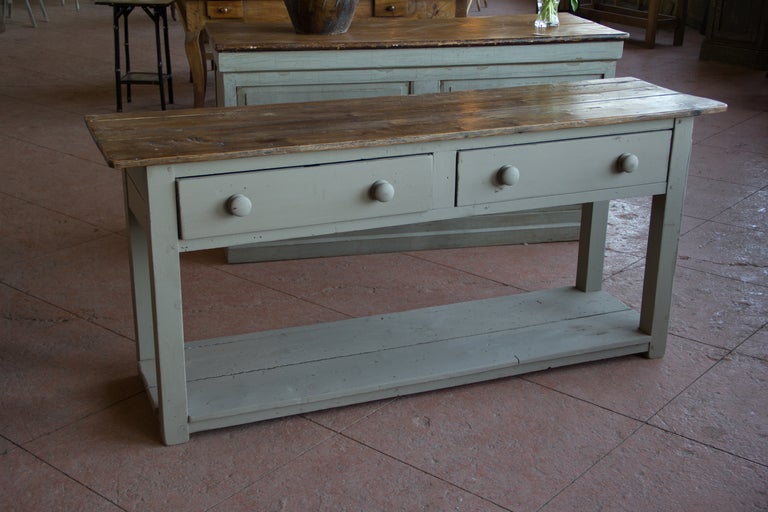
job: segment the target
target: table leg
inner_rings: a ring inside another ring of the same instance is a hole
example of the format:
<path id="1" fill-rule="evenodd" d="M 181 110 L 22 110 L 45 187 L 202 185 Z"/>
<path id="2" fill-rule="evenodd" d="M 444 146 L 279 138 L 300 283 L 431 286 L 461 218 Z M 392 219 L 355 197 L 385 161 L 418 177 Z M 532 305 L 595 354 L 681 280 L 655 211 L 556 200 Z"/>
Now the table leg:
<path id="1" fill-rule="evenodd" d="M 166 67 L 165 65 L 167 79 L 168 91 L 168 104 L 174 104 L 173 92 L 171 59 L 170 55 L 168 30 L 167 15 L 167 10 L 165 6 L 160 10 L 163 22 L 164 46 Z"/>
<path id="2" fill-rule="evenodd" d="M 161 12 L 165 12 L 165 6 L 161 6 L 159 7 L 155 7 L 152 13 L 146 8 L 144 8 L 145 11 L 153 21 L 154 25 L 156 49 L 157 69 L 158 84 L 159 88 L 161 103 L 161 110 L 166 110 L 165 87 L 165 80 L 163 68 L 163 64 L 160 33 Z"/>
<path id="3" fill-rule="evenodd" d="M 669 174 L 666 194 L 653 196 L 640 319 L 640 330 L 652 337 L 650 348 L 646 356 L 652 358 L 662 357 L 665 351 L 670 319 L 670 310 L 672 301 L 673 281 L 676 264 L 679 238 L 692 137 L 693 118 L 676 119 L 670 161 Z"/>
<path id="4" fill-rule="evenodd" d="M 130 6 L 128 7 L 120 8 L 124 24 L 124 31 L 123 40 L 125 59 L 125 75 L 129 75 L 131 70 L 130 59 L 130 47 L 128 25 L 128 17 L 134 8 Z M 126 84 L 126 100 L 129 104 L 132 100 L 132 93 L 130 80 Z"/>
<path id="5" fill-rule="evenodd" d="M 119 6 L 113 6 L 113 22 L 114 44 L 115 76 L 116 98 L 116 112 L 122 112 L 122 97 L 121 78 L 120 47 L 119 24 L 121 13 Z"/>
<path id="6" fill-rule="evenodd" d="M 576 286 L 579 290 L 587 292 L 597 291 L 601 290 L 603 272 L 609 202 L 603 201 L 592 203 L 582 204 L 582 210 L 579 245 Z"/>
<path id="7" fill-rule="evenodd" d="M 648 8 L 645 38 L 646 47 L 650 49 L 655 48 L 655 42 L 658 25 L 658 16 L 661 0 L 650 0 Z"/>
<path id="8" fill-rule="evenodd" d="M 684 39 L 687 15 L 687 8 L 688 0 L 677 0 L 676 4 L 675 13 L 677 20 L 677 25 L 674 32 L 674 36 L 673 45 L 678 46 L 682 46 Z"/>
<path id="9" fill-rule="evenodd" d="M 148 252 L 148 246 L 145 232 L 140 222 L 130 208 L 130 202 L 128 188 L 133 186 L 129 181 L 126 173 L 124 179 L 126 214 L 130 243 L 130 262 L 132 285 L 132 293 L 134 312 L 134 326 L 137 345 L 137 362 L 154 360 L 154 341 L 152 296 Z"/>
<path id="10" fill-rule="evenodd" d="M 183 443 L 189 440 L 188 408 L 181 287 L 180 256 L 178 249 L 178 227 L 176 221 L 175 201 L 168 199 L 175 196 L 175 185 L 171 171 L 154 169 L 147 173 L 147 204 L 152 206 L 152 216 L 147 211 L 148 251 L 148 265 L 150 274 L 154 335 L 154 346 L 158 391 L 158 410 L 163 442 L 168 445 Z"/>
<path id="11" fill-rule="evenodd" d="M 186 31 L 185 38 L 185 49 L 190 68 L 193 85 L 194 107 L 204 107 L 207 82 L 204 51 L 201 39 L 203 33 L 198 29 L 197 31 Z"/>

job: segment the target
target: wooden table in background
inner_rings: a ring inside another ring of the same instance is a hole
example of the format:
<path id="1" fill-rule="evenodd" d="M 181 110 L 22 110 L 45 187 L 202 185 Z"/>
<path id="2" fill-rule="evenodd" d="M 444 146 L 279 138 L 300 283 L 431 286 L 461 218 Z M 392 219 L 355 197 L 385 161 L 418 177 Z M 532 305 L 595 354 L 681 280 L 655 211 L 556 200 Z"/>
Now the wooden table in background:
<path id="1" fill-rule="evenodd" d="M 185 29 L 185 50 L 189 63 L 193 84 L 195 107 L 203 107 L 206 88 L 206 60 L 203 29 L 209 21 L 213 20 L 237 23 L 252 22 L 289 21 L 288 13 L 282 0 L 176 0 Z M 384 18 L 401 17 L 424 18 L 440 18 L 466 15 L 467 0 L 386 0 L 360 0 L 355 14 L 356 20 L 375 16 Z"/>

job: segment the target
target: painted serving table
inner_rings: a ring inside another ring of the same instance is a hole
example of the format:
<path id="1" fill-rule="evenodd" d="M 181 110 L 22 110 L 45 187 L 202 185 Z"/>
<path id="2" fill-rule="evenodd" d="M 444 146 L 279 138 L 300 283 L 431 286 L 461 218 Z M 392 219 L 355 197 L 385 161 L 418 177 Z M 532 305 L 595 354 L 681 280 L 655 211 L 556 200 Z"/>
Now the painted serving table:
<path id="1" fill-rule="evenodd" d="M 722 103 L 677 93 L 634 79 L 626 78 L 441 94 L 264 106 L 88 116 L 87 124 L 109 165 L 122 170 L 129 229 L 139 367 L 159 416 L 165 444 L 184 443 L 192 432 L 513 375 L 563 365 L 635 353 L 659 358 L 665 350 L 674 270 L 694 116 L 726 109 Z M 379 227 L 571 204 L 582 205 L 582 225 L 575 287 L 557 289 L 329 323 L 184 343 L 180 261 L 181 252 Z M 643 293 L 640 314 L 601 290 L 607 200 L 636 196 L 653 196 Z"/>

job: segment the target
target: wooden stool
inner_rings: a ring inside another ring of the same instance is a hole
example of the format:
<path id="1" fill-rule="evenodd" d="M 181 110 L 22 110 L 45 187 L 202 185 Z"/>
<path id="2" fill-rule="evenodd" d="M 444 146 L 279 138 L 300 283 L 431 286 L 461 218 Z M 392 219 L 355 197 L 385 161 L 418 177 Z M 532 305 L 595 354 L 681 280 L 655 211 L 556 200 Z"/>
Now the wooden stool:
<path id="1" fill-rule="evenodd" d="M 599 23 L 606 22 L 613 22 L 646 28 L 645 43 L 648 48 L 654 48 L 657 28 L 674 28 L 674 46 L 681 46 L 683 42 L 687 9 L 687 0 L 675 0 L 675 15 L 659 14 L 662 0 L 648 0 L 648 11 L 623 7 L 615 5 L 615 1 L 593 0 L 580 3 L 578 14 Z"/>
<path id="2" fill-rule="evenodd" d="M 117 111 L 122 112 L 122 85 L 126 84 L 127 102 L 131 103 L 131 84 L 155 84 L 159 86 L 162 111 L 166 109 L 165 84 L 168 85 L 168 103 L 173 104 L 172 76 L 167 23 L 167 8 L 176 0 L 97 0 L 95 4 L 113 6 L 113 19 L 115 54 L 115 70 Z M 139 7 L 154 21 L 157 62 L 157 72 L 137 72 L 131 71 L 129 45 L 128 17 L 135 7 Z M 123 18 L 123 42 L 125 57 L 125 74 L 122 73 L 120 57 L 120 18 Z M 163 27 L 163 44 L 160 38 L 160 23 L 161 19 Z M 166 64 L 163 71 L 163 45 Z"/>

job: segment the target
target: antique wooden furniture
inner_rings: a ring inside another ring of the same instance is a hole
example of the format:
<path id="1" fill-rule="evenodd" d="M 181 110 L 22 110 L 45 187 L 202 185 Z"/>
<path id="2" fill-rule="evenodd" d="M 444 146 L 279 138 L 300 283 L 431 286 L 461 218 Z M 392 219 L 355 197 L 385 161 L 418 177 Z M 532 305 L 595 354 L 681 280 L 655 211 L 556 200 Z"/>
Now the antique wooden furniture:
<path id="1" fill-rule="evenodd" d="M 122 171 L 129 228 L 139 368 L 159 414 L 163 438 L 166 444 L 184 443 L 192 432 L 506 376 L 557 366 L 634 353 L 660 358 L 665 349 L 677 246 L 694 116 L 726 109 L 722 103 L 678 93 L 630 78 L 440 94 L 263 106 L 88 116 L 87 123 L 108 164 Z M 179 253 L 264 240 L 272 240 L 564 204 L 582 204 L 583 218 L 575 288 L 565 288 L 254 334 L 184 343 Z M 600 290 L 609 199 L 653 195 L 641 314 Z"/>
<path id="2" fill-rule="evenodd" d="M 176 0 L 184 24 L 185 36 L 185 48 L 192 76 L 194 95 L 194 106 L 199 107 L 204 106 L 206 83 L 206 58 L 204 28 L 209 21 L 213 20 L 233 23 L 278 21 L 286 23 L 289 19 L 283 0 Z M 355 16 L 358 19 L 376 16 L 389 18 L 398 17 L 435 18 L 462 16 L 466 15 L 466 0 L 433 0 L 428 2 L 424 0 L 360 0 Z"/>
<path id="3" fill-rule="evenodd" d="M 674 14 L 667 14 L 661 13 L 662 0 L 647 0 L 647 9 L 639 9 L 641 2 L 638 0 L 636 8 L 625 7 L 617 4 L 615 0 L 589 0 L 580 2 L 578 14 L 599 22 L 614 22 L 632 26 L 644 27 L 645 31 L 645 44 L 649 49 L 655 46 L 657 30 L 661 28 L 669 28 L 674 30 L 674 37 L 673 44 L 679 46 L 683 44 L 687 9 L 687 0 L 674 0 Z"/>
<path id="4" fill-rule="evenodd" d="M 176 0 L 96 0 L 96 5 L 107 5 L 112 7 L 113 13 L 116 98 L 116 108 L 117 112 L 122 112 L 122 86 L 126 85 L 126 96 L 127 102 L 131 103 L 131 84 L 153 84 L 158 85 L 162 110 L 166 110 L 166 85 L 168 97 L 167 102 L 173 104 L 173 96 L 172 75 L 167 22 L 167 8 Z M 129 15 L 137 8 L 141 8 L 154 23 L 157 70 L 149 72 L 138 72 L 131 69 L 129 28 L 128 21 Z M 122 18 L 123 28 L 122 46 L 120 35 L 120 22 Z M 121 64 L 121 45 L 124 52 L 124 69 Z M 160 25 L 161 21 L 163 37 L 161 42 Z M 165 57 L 165 66 L 162 62 Z"/>
<path id="5" fill-rule="evenodd" d="M 748 0 L 727 2 L 722 0 L 712 0 L 707 18 L 706 37 L 701 47 L 700 58 L 704 60 L 713 60 L 760 69 L 768 69 L 768 2 L 761 0 Z"/>
<path id="6" fill-rule="evenodd" d="M 535 14 L 492 17 L 429 19 L 355 20 L 348 33 L 337 36 L 295 35 L 288 22 L 235 24 L 210 22 L 206 27 L 216 66 L 217 105 L 224 106 L 326 100 L 359 97 L 434 93 L 585 79 L 613 77 L 617 60 L 621 57 L 625 33 L 564 13 L 559 28 L 536 33 L 533 28 Z M 342 237 L 314 237 L 299 244 L 292 242 L 273 242 L 233 248 L 227 254 L 231 262 L 361 253 L 373 250 L 407 250 L 451 247 L 460 243 L 482 245 L 576 239 L 578 231 L 579 213 L 577 207 L 532 213 L 516 213 L 487 218 L 482 222 L 462 219 L 391 230 L 346 234 Z"/>
<path id="7" fill-rule="evenodd" d="M 418 94 L 608 77 L 615 76 L 616 62 L 621 56 L 627 34 L 563 12 L 560 28 L 535 32 L 533 26 L 535 14 L 488 17 L 453 18 L 423 20 L 405 19 L 382 20 L 374 18 L 356 20 L 347 33 L 333 36 L 315 36 L 295 34 L 289 22 L 243 23 L 238 24 L 211 22 L 206 26 L 216 70 L 217 106 L 295 102 L 356 97 Z"/>

